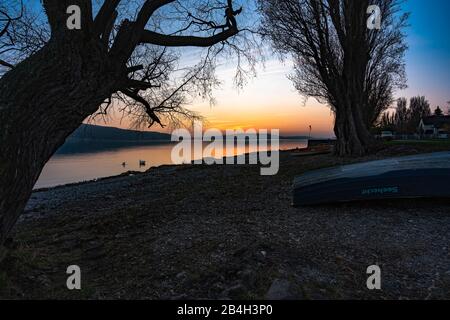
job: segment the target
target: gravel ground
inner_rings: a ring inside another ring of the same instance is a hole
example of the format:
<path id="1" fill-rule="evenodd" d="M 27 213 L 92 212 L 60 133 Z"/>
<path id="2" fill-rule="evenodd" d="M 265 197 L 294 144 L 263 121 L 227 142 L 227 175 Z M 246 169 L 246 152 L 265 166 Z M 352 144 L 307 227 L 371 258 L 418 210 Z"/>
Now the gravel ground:
<path id="1" fill-rule="evenodd" d="M 143 174 L 135 174 L 35 192 L 14 233 L 9 255 L 0 266 L 0 297 L 11 299 L 49 298 L 70 299 L 265 299 L 450 299 L 450 200 L 408 200 L 368 202 L 299 208 L 291 207 L 291 186 L 294 176 L 311 169 L 370 159 L 347 160 L 324 155 L 301 158 L 291 157 L 289 152 L 282 152 L 280 173 L 272 177 L 260 177 L 258 166 L 178 166 L 153 169 Z M 66 290 L 66 267 L 75 264 L 82 269 L 82 291 Z M 366 288 L 367 266 L 378 264 L 382 272 L 382 290 L 372 292 Z M 382 152 L 369 159 L 427 151 L 397 147 Z"/>

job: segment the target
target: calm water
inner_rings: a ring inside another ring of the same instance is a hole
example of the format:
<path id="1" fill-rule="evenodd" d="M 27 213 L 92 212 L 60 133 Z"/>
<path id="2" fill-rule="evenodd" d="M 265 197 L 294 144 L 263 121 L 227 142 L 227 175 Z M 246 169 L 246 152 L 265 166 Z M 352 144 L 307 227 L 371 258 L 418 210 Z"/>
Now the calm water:
<path id="1" fill-rule="evenodd" d="M 45 167 L 35 187 L 35 189 L 91 180 L 99 178 L 117 175 L 129 171 L 145 171 L 152 167 L 163 165 L 172 164 L 171 157 L 171 152 L 174 144 L 166 144 L 142 145 L 127 147 L 129 146 L 108 146 L 102 145 L 97 148 L 91 144 L 90 146 L 82 145 L 75 146 L 58 154 L 54 155 Z M 280 140 L 280 149 L 285 150 L 306 147 L 307 143 L 305 140 Z M 235 148 L 234 153 L 236 155 L 245 153 L 246 149 L 239 149 Z M 140 160 L 146 161 L 146 166 L 139 165 Z M 125 167 L 121 164 L 125 162 Z"/>

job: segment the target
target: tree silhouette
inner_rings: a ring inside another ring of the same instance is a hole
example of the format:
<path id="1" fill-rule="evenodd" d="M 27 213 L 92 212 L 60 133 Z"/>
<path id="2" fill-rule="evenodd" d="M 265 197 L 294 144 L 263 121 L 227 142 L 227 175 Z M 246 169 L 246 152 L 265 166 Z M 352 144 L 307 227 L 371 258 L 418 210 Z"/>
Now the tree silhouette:
<path id="1" fill-rule="evenodd" d="M 291 78 L 299 92 L 308 97 L 313 97 L 329 105 L 335 114 L 335 125 L 334 130 L 337 138 L 336 153 L 340 155 L 362 155 L 370 151 L 375 142 L 369 130 L 381 114 L 391 103 L 394 90 L 405 86 L 404 54 L 407 48 L 403 31 L 409 15 L 400 13 L 400 0 L 355 1 L 347 0 L 287 0 L 283 1 L 271 0 L 260 0 L 260 9 L 264 17 L 262 24 L 262 34 L 269 39 L 280 53 L 291 55 L 295 63 L 295 72 Z M 369 3 L 379 6 L 382 19 L 381 29 L 367 29 Z"/>
<path id="2" fill-rule="evenodd" d="M 429 102 L 425 99 L 427 98 L 423 96 L 418 96 L 416 97 L 412 97 L 410 100 L 410 112 L 411 114 L 409 123 L 408 128 L 409 132 L 416 132 L 422 118 L 427 117 L 432 115 L 431 110 Z"/>
<path id="3" fill-rule="evenodd" d="M 443 116 L 444 114 L 442 110 L 438 105 L 434 112 L 434 115 L 437 116 Z"/>
<path id="4" fill-rule="evenodd" d="M 1 59 L 1 55 L 7 53 L 11 48 L 13 46 L 11 33 L 11 29 L 13 22 L 21 19 L 23 14 L 23 5 L 20 1 L 20 12 L 15 16 L 11 16 L 6 7 L 2 5 L 0 7 L 0 67 L 13 68 L 13 65 L 5 60 Z M 6 39 L 2 42 L 1 39 Z"/>
<path id="5" fill-rule="evenodd" d="M 410 110 L 407 106 L 407 99 L 405 98 L 400 98 L 397 102 L 397 106 L 394 118 L 395 126 L 395 131 L 398 133 L 404 134 L 409 133 L 408 131 L 408 127 L 411 116 L 411 114 Z"/>
<path id="6" fill-rule="evenodd" d="M 145 122 L 149 125 L 172 121 L 177 113 L 189 117 L 196 116 L 183 108 L 190 94 L 200 94 L 207 97 L 217 82 L 213 74 L 218 55 L 240 54 L 239 62 L 246 58 L 250 61 L 252 51 L 238 28 L 235 15 L 241 12 L 233 9 L 231 0 L 194 0 L 186 1 L 164 0 L 140 0 L 132 1 L 110 0 L 101 1 L 81 0 L 41 0 L 42 8 L 25 7 L 29 15 L 38 10 L 41 17 L 15 23 L 7 11 L 17 7 L 17 1 L 11 0 L 10 4 L 2 6 L 0 28 L 2 37 L 0 45 L 9 45 L 8 52 L 0 52 L 10 61 L 2 63 L 7 69 L 0 80 L 0 245 L 3 243 L 25 205 L 44 165 L 65 140 L 87 117 L 97 113 L 105 114 L 114 101 L 120 100 L 119 106 L 125 114 L 134 116 L 138 123 Z M 197 65 L 177 68 L 179 52 L 173 50 L 184 47 L 206 48 L 195 54 L 201 57 Z M 81 10 L 81 28 L 71 30 L 67 25 L 69 6 L 78 6 Z M 242 77 L 242 67 L 238 66 L 238 76 Z"/>

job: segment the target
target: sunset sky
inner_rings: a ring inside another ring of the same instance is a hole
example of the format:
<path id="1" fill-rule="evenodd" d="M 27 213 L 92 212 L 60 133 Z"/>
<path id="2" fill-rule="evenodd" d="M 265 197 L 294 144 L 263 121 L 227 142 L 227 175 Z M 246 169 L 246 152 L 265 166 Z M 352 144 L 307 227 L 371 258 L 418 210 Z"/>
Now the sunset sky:
<path id="1" fill-rule="evenodd" d="M 328 107 L 310 99 L 304 103 L 304 98 L 297 93 L 287 76 L 292 70 L 289 60 L 283 63 L 269 54 L 265 66 L 258 67 L 258 77 L 252 80 L 241 90 L 237 90 L 232 83 L 233 71 L 228 65 L 218 67 L 218 76 L 223 83 L 220 89 L 214 92 L 217 103 L 211 107 L 208 102 L 196 101 L 190 108 L 200 113 L 207 119 L 210 126 L 221 129 L 234 128 L 255 128 L 280 129 L 283 135 L 306 135 L 310 124 L 313 129 L 313 136 L 320 137 L 332 137 L 333 116 Z M 450 99 L 450 37 L 448 33 L 450 26 L 448 15 L 450 11 L 450 2 L 446 0 L 408 0 L 404 6 L 405 10 L 411 12 L 410 27 L 407 29 L 409 48 L 406 58 L 408 81 L 408 89 L 397 93 L 396 96 L 409 98 L 416 95 L 425 95 L 434 109 L 438 105 L 445 110 L 449 107 L 447 103 Z M 121 126 L 126 128 L 128 124 L 124 121 L 121 125 L 113 116 L 107 125 Z M 155 127 L 150 130 L 162 131 Z"/>

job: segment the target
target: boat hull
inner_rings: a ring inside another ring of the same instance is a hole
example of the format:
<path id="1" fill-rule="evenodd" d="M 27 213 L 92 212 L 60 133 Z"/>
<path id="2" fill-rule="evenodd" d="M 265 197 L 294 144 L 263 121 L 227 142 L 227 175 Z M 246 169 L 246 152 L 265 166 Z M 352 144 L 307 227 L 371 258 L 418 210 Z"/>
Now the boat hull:
<path id="1" fill-rule="evenodd" d="M 295 179 L 293 189 L 293 206 L 301 206 L 367 200 L 414 198 L 441 198 L 450 197 L 450 152 L 403 157 L 324 169 L 309 172 Z"/>

